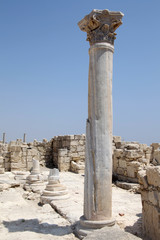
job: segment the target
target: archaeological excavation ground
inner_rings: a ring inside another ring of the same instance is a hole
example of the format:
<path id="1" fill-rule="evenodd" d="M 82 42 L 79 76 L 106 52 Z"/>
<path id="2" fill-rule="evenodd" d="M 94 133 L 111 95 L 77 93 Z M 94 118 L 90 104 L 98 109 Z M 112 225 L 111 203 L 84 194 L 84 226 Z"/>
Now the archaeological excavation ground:
<path id="1" fill-rule="evenodd" d="M 16 239 L 49 239 L 76 239 L 74 234 L 75 230 L 75 224 L 83 214 L 83 191 L 85 160 L 85 135 L 70 135 L 55 137 L 49 141 L 45 140 L 41 142 L 26 143 L 19 140 L 8 143 L 0 143 L 1 166 L 0 185 L 0 217 L 1 235 L 3 240 Z M 160 144 L 156 143 L 149 146 L 135 142 L 123 142 L 120 137 L 113 137 L 112 147 L 113 151 L 113 167 L 112 202 L 113 216 L 116 220 L 118 226 L 130 235 L 123 239 L 143 239 L 143 232 L 147 235 L 153 235 L 148 239 L 158 239 L 159 229 L 159 212 L 160 204 L 159 193 L 160 171 L 159 167 L 160 161 Z M 55 173 L 49 175 L 49 169 L 59 168 L 59 182 Z M 38 160 L 39 164 L 35 161 L 34 165 L 38 164 L 36 169 L 32 172 L 33 164 L 32 159 Z M 104 228 L 100 234 L 103 238 L 106 234 Z M 43 205 L 43 195 L 45 200 Z M 46 188 L 48 192 L 45 192 Z M 58 197 L 56 196 L 57 191 Z"/>

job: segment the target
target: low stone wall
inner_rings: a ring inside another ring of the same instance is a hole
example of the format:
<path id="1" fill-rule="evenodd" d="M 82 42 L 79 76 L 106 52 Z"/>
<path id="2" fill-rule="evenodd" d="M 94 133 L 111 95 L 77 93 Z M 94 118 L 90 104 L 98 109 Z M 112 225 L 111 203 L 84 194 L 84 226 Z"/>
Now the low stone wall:
<path id="1" fill-rule="evenodd" d="M 52 154 L 53 149 L 52 146 L 52 141 L 48 141 L 44 139 L 43 142 L 39 142 L 35 140 L 34 142 L 30 143 L 25 143 L 20 139 L 19 139 L 15 141 L 11 141 L 9 144 L 5 143 L 5 144 L 1 142 L 0 145 L 0 173 L 2 173 L 5 171 L 17 171 L 21 170 L 22 171 L 31 170 L 32 166 L 32 159 L 35 158 L 39 161 L 41 166 L 44 166 L 53 167 Z"/>
<path id="2" fill-rule="evenodd" d="M 57 168 L 61 171 L 69 171 L 69 170 L 76 173 L 84 172 L 85 152 L 85 135 L 83 134 L 81 135 L 71 135 L 54 137 L 52 140 L 53 142 L 53 160 L 54 166 L 59 167 Z"/>
<path id="3" fill-rule="evenodd" d="M 160 166 L 151 166 L 144 170 L 140 171 L 138 175 L 138 177 L 141 189 L 142 207 L 142 213 L 143 231 L 146 238 L 150 240 L 159 240 L 160 238 Z"/>
<path id="4" fill-rule="evenodd" d="M 7 143 L 0 142 L 0 173 L 3 173 L 4 171 L 25 170 L 30 170 L 32 166 L 32 159 L 35 158 L 40 161 L 41 166 L 53 167 L 57 167 L 61 171 L 71 171 L 77 173 L 84 173 L 85 161 L 85 135 L 83 134 L 81 135 L 74 135 L 58 136 L 53 138 L 48 142 L 45 138 L 41 143 L 35 140 L 30 143 L 24 143 L 21 139 Z M 146 166 L 151 165 L 156 166 L 160 165 L 160 143 L 154 143 L 149 146 L 145 144 L 140 144 L 137 142 L 123 142 L 119 136 L 113 136 L 113 174 L 118 180 L 130 182 L 137 183 L 138 181 L 137 175 L 139 171 L 146 168 Z"/>
<path id="5" fill-rule="evenodd" d="M 135 183 L 138 182 L 137 175 L 139 170 L 143 169 L 150 163 L 152 154 L 152 148 L 148 146 L 145 144 L 140 144 L 137 142 L 116 142 L 116 147 L 113 152 L 113 175 L 117 177 L 119 179 L 117 180 L 128 181 Z"/>

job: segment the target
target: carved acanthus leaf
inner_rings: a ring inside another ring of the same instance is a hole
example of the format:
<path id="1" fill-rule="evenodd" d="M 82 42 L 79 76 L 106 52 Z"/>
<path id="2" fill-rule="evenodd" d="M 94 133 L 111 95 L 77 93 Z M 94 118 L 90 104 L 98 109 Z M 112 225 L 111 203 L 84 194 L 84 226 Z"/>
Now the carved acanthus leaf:
<path id="1" fill-rule="evenodd" d="M 122 20 L 123 14 L 120 12 L 110 12 L 110 11 L 106 9 L 107 10 L 93 10 L 90 14 L 85 16 L 78 24 L 81 30 L 87 32 L 87 39 L 90 43 L 91 44 L 98 42 L 108 42 L 112 44 L 114 44 L 114 41 L 116 33 L 114 33 L 115 31 L 122 23 L 121 18 Z"/>

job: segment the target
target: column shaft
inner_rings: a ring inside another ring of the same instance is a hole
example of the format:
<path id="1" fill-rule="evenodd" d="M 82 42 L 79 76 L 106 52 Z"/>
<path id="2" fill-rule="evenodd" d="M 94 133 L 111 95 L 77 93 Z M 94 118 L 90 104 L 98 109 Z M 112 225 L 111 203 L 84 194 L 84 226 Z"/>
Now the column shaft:
<path id="1" fill-rule="evenodd" d="M 111 44 L 107 43 L 94 43 L 90 48 L 89 53 L 90 57 L 89 72 L 88 101 L 88 117 L 86 131 L 86 155 L 85 178 L 84 211 L 84 217 L 89 220 L 109 220 L 112 215 L 112 154 L 112 78 L 113 58 L 113 54 L 114 48 Z"/>

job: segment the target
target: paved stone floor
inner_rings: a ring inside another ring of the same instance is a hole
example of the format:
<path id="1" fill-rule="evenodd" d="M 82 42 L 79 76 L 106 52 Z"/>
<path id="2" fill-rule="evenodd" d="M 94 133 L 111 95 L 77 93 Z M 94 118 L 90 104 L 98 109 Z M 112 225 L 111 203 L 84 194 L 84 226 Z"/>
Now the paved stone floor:
<path id="1" fill-rule="evenodd" d="M 17 187 L 13 179 L 14 175 L 10 173 L 0 175 L 0 189 L 2 189 L 2 185 L 6 184 L 6 190 L 0 191 L 0 239 L 7 240 L 28 240 L 30 239 L 35 240 L 42 239 L 46 240 L 57 239 L 76 239 L 73 233 L 74 224 L 83 213 L 83 188 L 84 176 L 82 175 L 68 172 L 60 173 L 60 180 L 68 189 L 70 197 L 66 200 L 52 201 L 51 205 L 57 210 L 55 211 L 48 203 L 42 206 L 39 204 L 39 195 L 37 194 L 29 193 L 23 190 L 21 186 Z M 113 214 L 119 226 L 124 230 L 139 236 L 141 236 L 141 199 L 140 194 L 135 194 L 131 192 L 118 188 L 113 185 Z M 7 184 L 14 186 L 7 189 Z M 46 175 L 49 172 L 45 172 Z"/>

